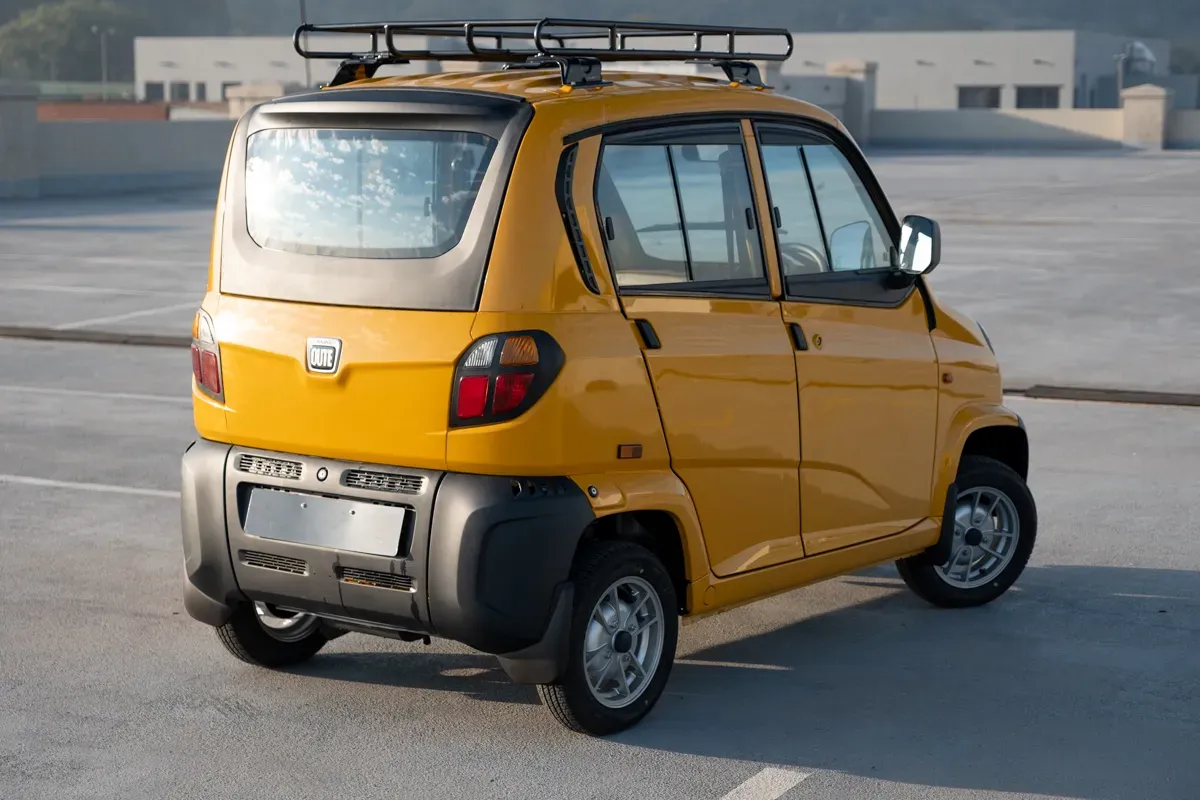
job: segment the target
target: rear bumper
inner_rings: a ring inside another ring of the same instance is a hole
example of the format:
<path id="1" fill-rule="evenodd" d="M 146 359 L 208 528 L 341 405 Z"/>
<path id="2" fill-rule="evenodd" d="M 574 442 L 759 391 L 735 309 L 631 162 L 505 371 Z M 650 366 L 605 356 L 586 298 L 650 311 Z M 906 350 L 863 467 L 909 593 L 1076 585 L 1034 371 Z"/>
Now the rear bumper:
<path id="1" fill-rule="evenodd" d="M 181 510 L 186 579 L 184 605 L 191 617 L 216 627 L 228 620 L 236 603 L 254 600 L 325 616 L 331 623 L 352 622 L 362 627 L 444 637 L 496 655 L 516 681 L 546 683 L 557 677 L 571 606 L 570 567 L 579 538 L 594 516 L 585 494 L 570 479 L 481 476 L 359 464 L 234 447 L 201 439 L 189 447 L 182 460 Z M 388 557 L 250 535 L 244 528 L 250 491 L 256 488 L 344 498 L 407 508 L 397 554 Z M 344 485 L 344 476 L 353 469 L 404 476 L 400 492 Z M 294 465 L 283 471 L 272 468 L 282 461 Z"/>

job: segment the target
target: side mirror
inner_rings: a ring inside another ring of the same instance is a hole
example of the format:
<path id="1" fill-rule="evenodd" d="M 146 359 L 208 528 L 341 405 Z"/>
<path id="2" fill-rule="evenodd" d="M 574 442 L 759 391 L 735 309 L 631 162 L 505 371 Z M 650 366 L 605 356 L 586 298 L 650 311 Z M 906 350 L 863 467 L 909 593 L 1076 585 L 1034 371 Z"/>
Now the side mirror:
<path id="1" fill-rule="evenodd" d="M 904 272 L 916 275 L 929 273 L 939 264 L 941 247 L 940 234 L 940 227 L 936 221 L 922 216 L 911 215 L 905 217 L 902 223 L 899 251 L 898 268 Z"/>
<path id="2" fill-rule="evenodd" d="M 830 237 L 831 270 L 836 271 L 849 271 L 877 268 L 871 226 L 866 220 L 845 225 L 834 230 Z"/>

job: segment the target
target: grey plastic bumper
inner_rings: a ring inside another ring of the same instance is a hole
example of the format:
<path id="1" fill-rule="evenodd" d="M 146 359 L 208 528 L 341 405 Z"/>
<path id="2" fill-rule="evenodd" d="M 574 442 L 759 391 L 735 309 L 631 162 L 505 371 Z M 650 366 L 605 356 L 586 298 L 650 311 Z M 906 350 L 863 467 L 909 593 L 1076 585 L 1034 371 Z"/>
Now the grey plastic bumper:
<path id="1" fill-rule="evenodd" d="M 216 627 L 226 622 L 238 602 L 260 600 L 300 610 L 451 639 L 500 656 L 503 668 L 519 683 L 553 682 L 563 667 L 573 599 L 570 570 L 578 540 L 594 516 L 585 494 L 568 478 L 520 478 L 425 472 L 427 492 L 403 499 L 413 512 L 395 559 L 252 537 L 241 528 L 247 489 L 253 485 L 381 500 L 375 493 L 346 490 L 337 479 L 342 471 L 364 465 L 247 450 L 199 440 L 183 455 L 182 519 L 186 572 L 184 607 L 193 618 Z M 304 479 L 285 486 L 278 480 L 240 472 L 234 468 L 240 453 L 304 461 Z M 349 583 L 338 578 L 344 568 L 368 569 L 411 579 L 413 592 Z M 305 575 L 266 570 L 243 562 L 247 549 L 306 563 Z M 328 483 L 308 485 L 322 466 L 330 473 Z"/>

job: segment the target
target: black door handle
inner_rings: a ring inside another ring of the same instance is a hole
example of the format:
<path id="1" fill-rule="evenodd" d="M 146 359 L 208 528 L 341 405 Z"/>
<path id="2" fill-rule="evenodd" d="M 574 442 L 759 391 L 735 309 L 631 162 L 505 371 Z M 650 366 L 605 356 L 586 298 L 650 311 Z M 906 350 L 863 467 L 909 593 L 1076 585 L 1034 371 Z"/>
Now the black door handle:
<path id="1" fill-rule="evenodd" d="M 805 335 L 800 325 L 795 322 L 789 322 L 789 328 L 795 349 L 799 351 L 808 351 L 808 344 Z"/>
<path id="2" fill-rule="evenodd" d="M 642 319 L 635 319 L 634 323 L 647 349 L 660 349 L 661 344 L 652 325 L 648 320 Z"/>

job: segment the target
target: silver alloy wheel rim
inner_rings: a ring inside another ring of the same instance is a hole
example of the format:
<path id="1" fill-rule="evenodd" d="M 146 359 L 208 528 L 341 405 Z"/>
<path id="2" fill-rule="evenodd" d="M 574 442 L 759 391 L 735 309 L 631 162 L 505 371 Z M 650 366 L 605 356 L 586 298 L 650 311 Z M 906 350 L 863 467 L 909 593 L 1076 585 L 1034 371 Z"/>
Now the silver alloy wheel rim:
<path id="1" fill-rule="evenodd" d="M 990 487 L 976 487 L 959 493 L 955 507 L 953 544 L 950 557 L 946 564 L 935 568 L 940 577 L 949 585 L 962 589 L 973 589 L 991 582 L 1012 560 L 1018 544 L 1020 532 L 1020 520 L 1014 503 L 1004 492 Z"/>
<path id="2" fill-rule="evenodd" d="M 593 695 L 603 706 L 613 709 L 625 708 L 643 694 L 655 675 L 662 653 L 664 637 L 664 624 L 662 604 L 656 591 L 647 581 L 639 577 L 630 576 L 619 579 L 606 590 L 594 607 L 587 622 L 583 645 L 583 666 L 586 680 Z"/>
<path id="3" fill-rule="evenodd" d="M 308 636 L 319 624 L 318 618 L 311 614 L 287 612 L 283 612 L 264 603 L 255 601 L 254 608 L 260 625 L 271 637 L 284 642 L 292 642 L 301 640 Z"/>

